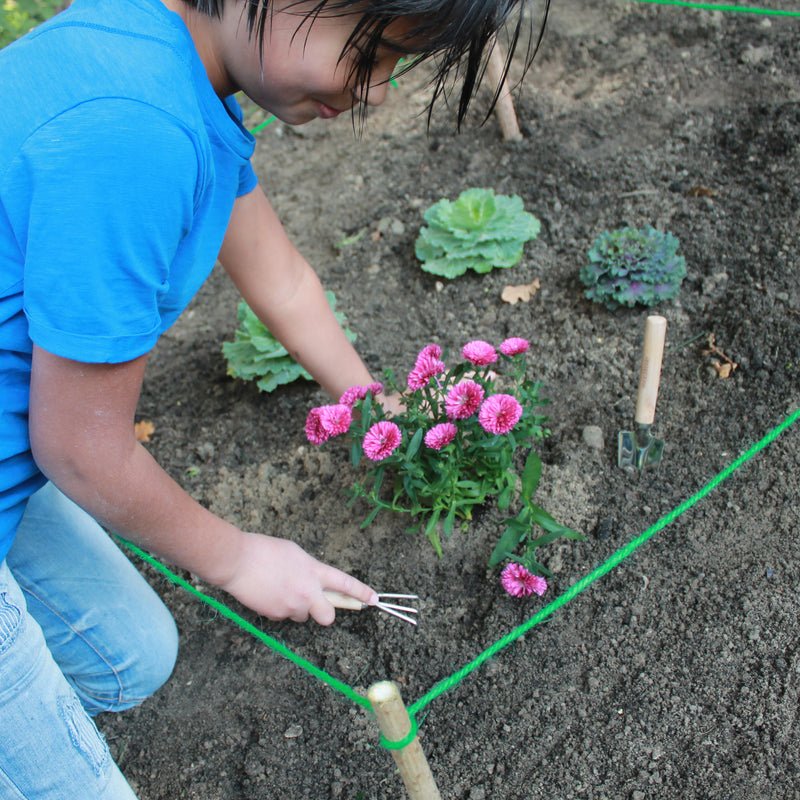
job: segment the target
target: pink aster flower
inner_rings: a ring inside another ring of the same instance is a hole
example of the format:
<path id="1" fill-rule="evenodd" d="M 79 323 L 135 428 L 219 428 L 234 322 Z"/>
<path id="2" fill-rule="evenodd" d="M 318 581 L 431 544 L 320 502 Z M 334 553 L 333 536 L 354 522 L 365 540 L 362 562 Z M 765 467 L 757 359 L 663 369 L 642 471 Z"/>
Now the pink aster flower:
<path id="1" fill-rule="evenodd" d="M 505 356 L 514 356 L 525 352 L 529 349 L 530 345 L 529 341 L 523 338 L 517 337 L 512 337 L 505 340 L 500 344 L 499 349 Z"/>
<path id="2" fill-rule="evenodd" d="M 407 381 L 409 389 L 413 391 L 424 388 L 432 377 L 442 373 L 446 368 L 445 363 L 433 355 L 421 353 L 417 360 L 416 364 L 409 374 Z M 436 347 L 434 344 L 428 347 Z"/>
<path id="3" fill-rule="evenodd" d="M 382 421 L 374 424 L 366 433 L 363 440 L 363 447 L 364 453 L 371 461 L 379 461 L 383 460 L 392 454 L 400 444 L 402 436 L 400 429 L 394 422 Z"/>
<path id="4" fill-rule="evenodd" d="M 494 434 L 505 434 L 512 430 L 522 415 L 522 406 L 513 396 L 506 394 L 496 394 L 488 397 L 481 406 L 478 416 L 479 424 L 488 432 Z"/>
<path id="5" fill-rule="evenodd" d="M 464 380 L 452 387 L 448 393 L 445 402 L 447 416 L 452 419 L 466 419 L 473 415 L 478 409 L 485 395 L 483 388 L 473 380 Z"/>
<path id="6" fill-rule="evenodd" d="M 305 430 L 306 436 L 309 442 L 318 446 L 322 444 L 330 438 L 330 434 L 325 429 L 322 424 L 321 417 L 321 408 L 312 408 L 308 413 L 305 425 Z"/>
<path id="7" fill-rule="evenodd" d="M 354 386 L 347 389 L 339 399 L 339 404 L 346 405 L 352 407 L 356 402 L 365 398 L 368 393 L 371 393 L 373 396 L 379 394 L 383 391 L 383 384 L 379 382 L 375 382 L 365 386 Z"/>
<path id="8" fill-rule="evenodd" d="M 439 345 L 431 343 L 425 346 L 420 352 L 417 358 L 417 364 L 423 358 L 428 359 L 426 358 L 440 359 L 443 351 Z"/>
<path id="9" fill-rule="evenodd" d="M 498 358 L 495 348 L 490 344 L 481 340 L 476 340 L 466 343 L 462 349 L 462 356 L 477 366 L 485 366 L 496 362 Z"/>
<path id="10" fill-rule="evenodd" d="M 510 561 L 502 571 L 500 578 L 503 589 L 510 595 L 516 597 L 526 597 L 535 594 L 542 596 L 547 589 L 547 581 L 543 577 L 533 574 L 521 564 Z"/>
<path id="11" fill-rule="evenodd" d="M 453 423 L 447 422 L 436 425 L 427 431 L 424 438 L 425 445 L 430 448 L 436 450 L 440 450 L 449 444 L 455 437 L 457 433 L 457 428 Z"/>
<path id="12" fill-rule="evenodd" d="M 342 435 L 348 431 L 352 420 L 352 412 L 350 406 L 342 404 L 336 404 L 323 406 L 318 409 L 319 413 L 319 422 L 324 431 L 331 437 Z"/>

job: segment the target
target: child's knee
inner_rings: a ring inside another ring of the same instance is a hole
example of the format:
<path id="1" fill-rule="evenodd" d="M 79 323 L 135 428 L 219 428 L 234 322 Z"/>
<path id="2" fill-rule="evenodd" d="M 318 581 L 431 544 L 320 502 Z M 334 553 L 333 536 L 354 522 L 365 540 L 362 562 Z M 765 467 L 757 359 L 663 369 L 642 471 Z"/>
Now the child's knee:
<path id="1" fill-rule="evenodd" d="M 146 626 L 132 628 L 123 654 L 118 661 L 108 659 L 106 672 L 80 676 L 71 676 L 70 680 L 88 713 L 95 715 L 99 713 L 120 711 L 137 706 L 161 688 L 171 675 L 177 659 L 178 647 L 178 632 L 174 620 L 165 606 L 162 613 L 148 617 Z"/>

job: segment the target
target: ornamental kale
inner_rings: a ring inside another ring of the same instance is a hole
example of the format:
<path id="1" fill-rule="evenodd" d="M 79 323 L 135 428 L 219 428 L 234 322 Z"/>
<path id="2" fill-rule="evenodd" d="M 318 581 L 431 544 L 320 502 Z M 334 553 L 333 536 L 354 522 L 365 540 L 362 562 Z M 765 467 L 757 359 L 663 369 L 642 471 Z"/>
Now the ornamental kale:
<path id="1" fill-rule="evenodd" d="M 485 341 L 471 341 L 462 348 L 462 362 L 448 369 L 438 345 L 429 343 L 419 354 L 400 399 L 405 408 L 404 413 L 388 418 L 377 398 L 384 388 L 381 384 L 352 387 L 334 404 L 311 409 L 306 422 L 306 435 L 311 444 L 320 445 L 334 437 L 349 433 L 352 464 L 366 466 L 366 476 L 352 487 L 353 500 L 360 498 L 373 507 L 361 526 L 367 527 L 382 509 L 407 514 L 415 521 L 409 531 L 424 531 L 439 556 L 442 552 L 440 533 L 449 538 L 459 520 L 462 528 L 471 519 L 473 508 L 495 498 L 499 509 L 507 511 L 518 494 L 522 510 L 505 521 L 507 527 L 492 555 L 491 567 L 510 557 L 534 571 L 549 573 L 533 557 L 536 547 L 559 536 L 582 539 L 581 535 L 561 525 L 531 500 L 541 473 L 541 462 L 531 446 L 549 432 L 542 426 L 547 419 L 535 410 L 547 402 L 539 397 L 540 384 L 525 377 L 525 353 L 529 347 L 527 340 L 515 336 L 504 341 L 497 350 Z M 521 474 L 517 473 L 515 455 L 518 449 L 528 451 Z M 400 391 L 391 373 L 386 373 L 389 390 Z M 536 540 L 531 533 L 536 524 L 546 531 Z M 524 545 L 524 554 L 520 557 L 513 552 Z M 505 377 L 498 374 L 501 367 L 508 369 Z"/>
<path id="2" fill-rule="evenodd" d="M 290 356 L 288 352 L 263 324 L 245 302 L 241 301 L 238 306 L 238 318 L 240 325 L 236 332 L 234 341 L 223 343 L 222 350 L 228 364 L 227 375 L 245 380 L 257 379 L 257 386 L 260 391 L 272 392 L 280 385 L 289 383 L 300 378 L 311 380 L 312 376 Z M 333 292 L 326 291 L 326 297 L 349 341 L 354 342 L 357 336 L 348 328 L 345 314 L 336 311 L 336 299 Z"/>
<path id="3" fill-rule="evenodd" d="M 495 195 L 491 189 L 472 188 L 464 191 L 454 202 L 442 199 L 426 210 L 423 215 L 428 227 L 422 227 L 414 249 L 424 271 L 450 279 L 463 275 L 469 268 L 479 273 L 487 273 L 496 267 L 504 268 L 516 265 L 522 257 L 525 242 L 536 237 L 540 229 L 540 220 L 524 210 L 522 200 L 517 196 Z"/>
<path id="4" fill-rule="evenodd" d="M 639 230 L 629 227 L 603 232 L 595 241 L 588 253 L 589 263 L 580 270 L 580 279 L 588 287 L 584 295 L 590 299 L 602 303 L 611 310 L 624 306 L 632 307 L 636 304 L 651 306 L 676 297 L 683 279 L 686 275 L 686 263 L 684 257 L 677 254 L 679 240 L 669 232 L 664 233 L 649 226 Z"/>

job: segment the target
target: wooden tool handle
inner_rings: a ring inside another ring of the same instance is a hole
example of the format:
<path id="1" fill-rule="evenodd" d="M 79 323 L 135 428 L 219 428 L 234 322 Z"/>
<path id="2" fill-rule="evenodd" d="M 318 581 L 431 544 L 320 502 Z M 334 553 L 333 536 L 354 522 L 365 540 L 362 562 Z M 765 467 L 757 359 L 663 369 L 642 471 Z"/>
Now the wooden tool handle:
<path id="1" fill-rule="evenodd" d="M 324 590 L 323 593 L 326 598 L 335 608 L 342 609 L 359 611 L 363 609 L 365 604 L 357 598 L 334 590 Z"/>
<path id="2" fill-rule="evenodd" d="M 653 423 L 659 386 L 667 323 L 666 319 L 661 316 L 648 316 L 646 320 L 643 350 L 635 415 L 635 423 L 648 425 Z"/>

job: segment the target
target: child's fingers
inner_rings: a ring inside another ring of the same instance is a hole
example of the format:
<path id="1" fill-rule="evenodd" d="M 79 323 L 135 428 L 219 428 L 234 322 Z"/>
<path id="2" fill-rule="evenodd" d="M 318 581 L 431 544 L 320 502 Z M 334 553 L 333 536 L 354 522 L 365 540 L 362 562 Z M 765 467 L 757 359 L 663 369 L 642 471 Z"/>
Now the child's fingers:
<path id="1" fill-rule="evenodd" d="M 309 615 L 319 624 L 325 626 L 331 625 L 335 621 L 336 612 L 334 607 L 330 601 L 320 592 L 318 598 L 313 602 L 309 608 Z"/>
<path id="2" fill-rule="evenodd" d="M 320 575 L 320 579 L 323 589 L 331 589 L 356 598 L 368 605 L 375 605 L 378 600 L 377 594 L 371 587 L 342 571 L 323 564 L 323 570 Z"/>

